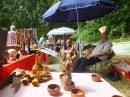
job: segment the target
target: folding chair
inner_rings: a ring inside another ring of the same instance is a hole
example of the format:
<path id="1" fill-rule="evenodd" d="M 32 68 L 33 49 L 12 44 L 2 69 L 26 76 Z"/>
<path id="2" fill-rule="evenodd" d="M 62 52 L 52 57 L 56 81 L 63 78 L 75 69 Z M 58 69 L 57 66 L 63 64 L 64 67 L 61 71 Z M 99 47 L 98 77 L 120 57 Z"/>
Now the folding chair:
<path id="1" fill-rule="evenodd" d="M 97 67 L 97 66 L 95 65 L 100 64 L 100 68 L 103 69 L 101 68 L 105 66 L 110 70 L 112 69 L 108 66 L 110 62 L 110 66 L 111 65 L 111 61 L 112 59 L 115 55 L 114 51 L 112 50 L 111 50 L 107 60 L 95 63 L 94 66 L 94 70 L 96 74 L 97 69 L 96 71 Z"/>

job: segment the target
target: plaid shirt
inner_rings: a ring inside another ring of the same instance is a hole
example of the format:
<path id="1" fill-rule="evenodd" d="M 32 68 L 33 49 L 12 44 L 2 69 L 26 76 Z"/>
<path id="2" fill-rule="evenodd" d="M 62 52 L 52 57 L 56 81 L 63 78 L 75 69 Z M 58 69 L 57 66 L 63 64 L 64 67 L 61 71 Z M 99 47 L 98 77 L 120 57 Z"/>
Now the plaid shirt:
<path id="1" fill-rule="evenodd" d="M 8 32 L 7 41 L 7 45 L 11 45 L 16 44 L 15 31 L 10 31 Z"/>

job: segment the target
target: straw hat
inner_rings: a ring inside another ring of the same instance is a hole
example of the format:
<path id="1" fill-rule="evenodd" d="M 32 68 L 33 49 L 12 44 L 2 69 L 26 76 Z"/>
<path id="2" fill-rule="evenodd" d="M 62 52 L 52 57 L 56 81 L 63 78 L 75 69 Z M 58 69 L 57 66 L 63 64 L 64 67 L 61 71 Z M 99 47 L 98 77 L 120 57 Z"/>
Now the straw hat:
<path id="1" fill-rule="evenodd" d="M 101 33 L 105 33 L 107 28 L 107 26 L 103 26 L 99 28 L 99 30 Z"/>

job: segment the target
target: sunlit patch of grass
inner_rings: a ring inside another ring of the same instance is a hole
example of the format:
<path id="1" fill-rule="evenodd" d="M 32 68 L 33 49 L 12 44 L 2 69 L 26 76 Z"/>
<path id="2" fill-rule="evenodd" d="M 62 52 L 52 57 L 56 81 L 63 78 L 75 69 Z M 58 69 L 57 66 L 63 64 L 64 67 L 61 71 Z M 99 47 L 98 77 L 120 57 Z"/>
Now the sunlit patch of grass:
<path id="1" fill-rule="evenodd" d="M 126 79 L 125 77 L 121 76 L 121 79 L 117 81 L 112 81 L 105 76 L 109 71 L 110 70 L 106 67 L 102 67 L 102 69 L 100 68 L 100 64 L 97 64 L 97 73 L 101 75 L 105 80 L 119 91 L 124 95 L 126 96 L 124 97 L 130 97 L 130 79 Z M 117 54 L 113 57 L 112 62 L 113 64 L 121 61 L 125 60 L 130 62 L 130 55 Z M 90 72 L 93 72 L 93 70 L 91 67 Z"/>

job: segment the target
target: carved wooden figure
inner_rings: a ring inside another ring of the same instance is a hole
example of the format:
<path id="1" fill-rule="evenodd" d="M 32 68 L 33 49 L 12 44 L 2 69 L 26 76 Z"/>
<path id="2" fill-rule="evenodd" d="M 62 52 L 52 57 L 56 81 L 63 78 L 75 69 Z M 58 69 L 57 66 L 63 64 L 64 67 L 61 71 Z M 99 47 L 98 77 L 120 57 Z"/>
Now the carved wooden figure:
<path id="1" fill-rule="evenodd" d="M 46 65 L 42 66 L 41 59 L 41 57 L 40 52 L 37 52 L 35 56 L 35 63 L 32 68 L 31 72 L 29 71 L 25 71 L 27 72 L 23 71 L 23 77 L 22 82 L 25 86 L 26 85 L 30 82 L 28 81 L 31 81 L 33 86 L 39 86 L 39 84 L 40 82 L 49 80 L 51 77 L 50 69 L 49 66 Z"/>
<path id="2" fill-rule="evenodd" d="M 25 43 L 23 39 L 21 46 L 21 55 L 26 56 L 27 52 L 26 50 L 25 52 Z"/>
<path id="3" fill-rule="evenodd" d="M 37 75 L 38 79 L 40 78 L 40 75 L 43 70 L 43 66 L 41 64 L 41 57 L 39 53 L 36 54 L 35 62 L 34 66 L 32 68 L 32 73 L 36 75 Z"/>
<path id="4" fill-rule="evenodd" d="M 26 45 L 30 45 L 30 39 L 28 38 L 26 38 Z"/>
<path id="5" fill-rule="evenodd" d="M 72 81 L 71 72 L 71 63 L 68 59 L 65 65 L 65 71 L 61 79 L 61 85 L 64 90 L 67 91 L 72 90 L 70 89 L 74 88 L 74 82 Z"/>
<path id="6" fill-rule="evenodd" d="M 27 35 L 27 31 L 28 30 L 24 29 L 24 41 L 26 46 L 26 41 Z"/>
<path id="7" fill-rule="evenodd" d="M 66 42 L 67 48 L 67 50 L 63 52 L 61 52 L 61 56 L 64 62 L 62 63 L 65 65 L 68 59 L 69 63 L 70 61 L 71 71 L 73 71 L 73 67 L 74 63 L 79 56 L 78 52 L 72 45 L 72 43 L 70 39 L 69 38 Z"/>

